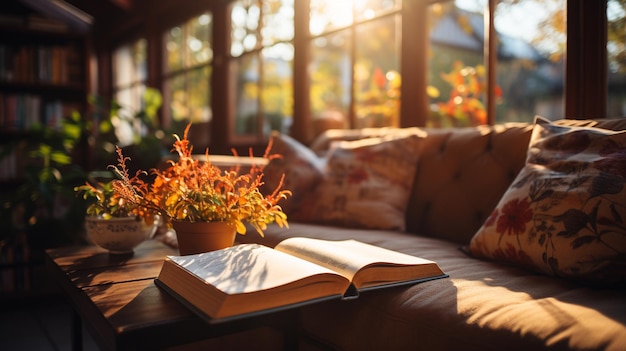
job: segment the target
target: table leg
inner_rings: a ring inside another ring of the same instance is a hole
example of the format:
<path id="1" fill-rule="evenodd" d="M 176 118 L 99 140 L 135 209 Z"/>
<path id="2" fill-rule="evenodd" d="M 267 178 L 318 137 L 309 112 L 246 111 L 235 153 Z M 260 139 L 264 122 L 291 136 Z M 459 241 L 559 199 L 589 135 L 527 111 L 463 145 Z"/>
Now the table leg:
<path id="1" fill-rule="evenodd" d="M 72 346 L 72 350 L 77 351 L 82 351 L 83 347 L 82 324 L 82 320 L 79 314 L 72 308 Z"/>
<path id="2" fill-rule="evenodd" d="M 283 324 L 282 328 L 283 336 L 283 344 L 284 350 L 299 350 L 299 345 L 301 333 L 300 312 L 297 308 L 292 310 L 287 314 L 291 317 L 287 318 L 287 322 Z"/>

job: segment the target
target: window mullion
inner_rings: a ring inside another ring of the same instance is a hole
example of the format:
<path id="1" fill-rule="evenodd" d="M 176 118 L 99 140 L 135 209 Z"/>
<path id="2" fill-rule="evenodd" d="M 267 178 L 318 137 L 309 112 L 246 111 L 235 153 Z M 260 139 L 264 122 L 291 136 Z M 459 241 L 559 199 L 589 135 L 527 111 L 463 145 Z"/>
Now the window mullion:
<path id="1" fill-rule="evenodd" d="M 497 83 L 496 73 L 497 71 L 497 35 L 494 22 L 496 6 L 497 6 L 498 0 L 489 0 L 485 9 L 484 26 L 485 26 L 484 55 L 485 64 L 487 72 L 487 88 L 486 101 L 487 123 L 492 126 L 496 121 L 495 94 Z"/>
<path id="2" fill-rule="evenodd" d="M 355 19 L 356 17 L 355 5 L 353 3 L 352 14 L 353 21 L 350 27 L 351 38 L 350 57 L 350 72 L 351 82 L 350 97 L 348 111 L 348 123 L 350 128 L 356 128 L 357 125 L 355 108 L 356 108 L 355 100 L 356 96 L 355 89 L 356 91 L 355 82 L 355 74 L 356 56 L 357 52 L 356 47 L 356 35 L 357 35 Z"/>
<path id="3" fill-rule="evenodd" d="M 425 1 L 403 0 L 402 5 L 402 27 L 400 69 L 402 74 L 400 113 L 400 127 L 425 126 L 429 110 L 429 102 L 426 88 L 427 84 L 428 60 L 427 56 L 429 41 L 427 23 L 429 2 Z"/>
<path id="4" fill-rule="evenodd" d="M 259 7 L 260 11 L 257 28 L 258 28 L 256 35 L 257 37 L 257 46 L 258 50 L 257 54 L 259 80 L 257 83 L 258 90 L 257 103 L 258 108 L 257 112 L 256 129 L 256 135 L 259 140 L 262 140 L 264 136 L 263 133 L 264 118 L 265 118 L 263 98 L 264 96 L 264 81 L 265 77 L 264 70 L 264 60 L 262 51 L 265 47 L 263 41 L 264 39 L 262 34 L 264 26 L 264 7 L 262 1 L 258 0 L 257 4 Z"/>

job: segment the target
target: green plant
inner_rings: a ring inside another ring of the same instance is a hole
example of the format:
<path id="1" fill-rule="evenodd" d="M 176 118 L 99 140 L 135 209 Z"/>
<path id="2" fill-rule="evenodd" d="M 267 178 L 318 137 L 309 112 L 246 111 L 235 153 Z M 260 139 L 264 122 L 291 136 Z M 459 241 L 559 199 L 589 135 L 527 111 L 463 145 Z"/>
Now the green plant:
<path id="1" fill-rule="evenodd" d="M 11 242 L 21 235 L 26 235 L 31 246 L 45 248 L 52 247 L 77 241 L 82 227 L 81 219 L 85 210 L 81 203 L 74 201 L 73 187 L 85 181 L 85 172 L 82 166 L 83 151 L 85 150 L 84 123 L 77 111 L 64 117 L 59 128 L 51 128 L 42 124 L 38 124 L 10 142 L 7 146 L 7 152 L 15 152 L 24 156 L 21 160 L 24 167 L 22 178 L 16 185 L 15 191 L 3 193 L 0 223 L 3 229 L 0 237 L 2 241 Z"/>
<path id="2" fill-rule="evenodd" d="M 195 159 L 192 154 L 193 149 L 187 137 L 191 125 L 187 125 L 182 139 L 176 135 L 173 147 L 178 156 L 178 160 L 171 160 L 165 169 L 152 169 L 153 181 L 149 183 L 142 177 L 149 174 L 144 171 L 138 171 L 134 176 L 130 176 L 126 162 L 130 159 L 124 156 L 121 149 L 117 148 L 118 166 L 110 166 L 119 178 L 113 182 L 113 188 L 121 198 L 148 211 L 155 211 L 167 220 L 224 222 L 235 227 L 238 233 L 245 234 L 246 230 L 245 223 L 249 223 L 262 236 L 267 224 L 276 223 L 280 226 L 288 226 L 287 217 L 277 202 L 290 195 L 290 191 L 282 189 L 283 183 L 282 178 L 276 189 L 271 194 L 263 195 L 259 189 L 262 184 L 263 171 L 261 166 L 254 166 L 246 173 L 240 174 L 238 169 L 232 170 L 222 170 L 210 162 L 208 151 L 205 152 L 204 160 Z M 267 147 L 264 157 L 270 159 L 280 155 L 269 155 L 271 144 Z"/>
<path id="3" fill-rule="evenodd" d="M 105 181 L 101 181 L 94 179 L 89 179 L 85 184 L 74 188 L 76 192 L 82 194 L 84 199 L 89 202 L 86 211 L 86 215 L 105 219 L 134 216 L 144 219 L 148 224 L 154 221 L 156 214 L 154 211 L 147 211 L 133 203 L 129 202 L 121 197 L 113 188 L 113 180 Z"/>
<path id="4" fill-rule="evenodd" d="M 92 112 L 93 128 L 95 143 L 94 151 L 97 164 L 96 167 L 103 167 L 114 162 L 116 145 L 124 148 L 126 154 L 141 155 L 141 157 L 135 157 L 135 167 L 143 169 L 148 169 L 155 166 L 167 151 L 162 145 L 166 134 L 159 126 L 157 113 L 162 104 L 162 96 L 158 89 L 147 88 L 142 96 L 140 108 L 134 109 L 130 106 L 124 106 L 115 100 L 108 105 L 99 98 L 94 96 L 90 97 Z"/>

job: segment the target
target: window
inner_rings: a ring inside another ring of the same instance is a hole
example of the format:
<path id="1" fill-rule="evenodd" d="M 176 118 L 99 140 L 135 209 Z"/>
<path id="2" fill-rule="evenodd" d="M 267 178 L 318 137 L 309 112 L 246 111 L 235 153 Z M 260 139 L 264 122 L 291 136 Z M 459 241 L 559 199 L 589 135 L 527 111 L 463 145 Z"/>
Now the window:
<path id="1" fill-rule="evenodd" d="M 495 8 L 494 31 L 498 41 L 492 49 L 492 61 L 485 54 L 485 22 L 488 0 L 449 0 L 426 2 L 334 0 L 311 0 L 308 7 L 301 5 L 309 12 L 310 100 L 311 119 L 317 133 L 324 129 L 340 127 L 360 128 L 367 127 L 418 125 L 439 126 L 456 126 L 515 121 L 531 121 L 537 113 L 554 119 L 563 117 L 563 99 L 565 31 L 565 0 L 501 0 Z M 407 74 L 414 62 L 418 65 L 419 56 L 426 57 L 425 69 L 427 78 L 425 91 L 409 87 L 421 84 L 417 79 L 424 71 Z M 426 114 L 409 109 L 401 116 L 402 97 L 407 105 L 427 94 Z M 419 42 L 419 30 L 402 32 L 411 26 L 403 22 L 427 22 L 425 43 Z M 494 88 L 490 93 L 489 74 L 493 74 Z M 419 47 L 412 51 L 407 47 Z M 401 97 L 401 92 L 410 93 Z"/>
<path id="2" fill-rule="evenodd" d="M 317 134 L 327 128 L 347 127 L 360 128 L 362 127 L 399 126 L 400 81 L 400 1 L 369 1 L 311 0 L 310 5 L 309 31 L 311 79 L 310 97 L 311 113 Z"/>
<path id="3" fill-rule="evenodd" d="M 144 39 L 140 39 L 130 44 L 124 45 L 115 50 L 113 54 L 113 77 L 114 99 L 119 106 L 118 113 L 112 117 L 112 121 L 120 146 L 126 146 L 134 143 L 136 137 L 141 135 L 140 126 L 134 118 L 135 113 L 142 109 L 143 94 L 146 90 L 147 68 L 147 41 Z"/>
<path id="4" fill-rule="evenodd" d="M 624 34 L 625 0 L 587 1 L 569 0 L 234 0 L 208 3 L 179 13 L 180 18 L 194 18 L 170 28 L 153 23 L 150 27 L 164 29 L 162 40 L 154 47 L 163 46 L 163 57 L 149 62 L 162 64 L 161 75 L 149 81 L 160 84 L 163 95 L 163 127 L 179 133 L 189 120 L 204 140 L 194 142 L 198 151 L 209 145 L 225 153 L 233 146 L 264 146 L 271 129 L 285 132 L 304 142 L 310 142 L 320 130 L 339 127 L 357 128 L 385 126 L 456 126 L 531 120 L 536 113 L 552 119 L 626 115 L 625 41 Z M 119 73 L 115 86 L 122 101 L 138 100 L 145 76 L 145 62 L 142 76 Z M 603 67 L 601 56 L 583 54 L 598 51 L 594 45 L 602 46 L 602 24 L 608 27 L 607 62 Z M 141 66 L 133 61 L 133 45 L 118 52 L 131 60 L 130 67 Z"/>
<path id="5" fill-rule="evenodd" d="M 265 140 L 272 129 L 287 133 L 293 117 L 293 93 L 292 84 L 294 48 L 293 44 L 294 32 L 294 0 L 238 0 L 233 3 L 231 15 L 231 46 L 230 53 L 233 58 L 235 76 L 233 78 L 236 100 L 235 105 L 234 136 L 236 140 Z"/>
<path id="6" fill-rule="evenodd" d="M 626 0 L 609 0 L 607 4 L 608 36 L 607 50 L 609 74 L 608 79 L 608 90 L 607 117 L 621 117 L 626 116 L 626 31 L 623 29 L 626 28 Z"/>
<path id="7" fill-rule="evenodd" d="M 431 103 L 431 115 L 427 125 L 446 126 L 458 126 L 515 121 L 531 122 L 538 113 L 553 120 L 564 117 L 565 37 L 565 0 L 538 0 L 500 1 L 495 9 L 494 30 L 497 40 L 491 62 L 485 55 L 485 19 L 486 0 L 458 0 L 432 4 L 429 9 L 430 34 L 429 79 Z M 488 67 L 494 65 L 495 88 L 492 102 L 495 114 L 489 122 L 487 95 Z"/>
<path id="8" fill-rule="evenodd" d="M 163 73 L 164 125 L 176 131 L 181 130 L 190 122 L 194 124 L 209 124 L 212 119 L 210 83 L 213 55 L 211 39 L 212 23 L 212 15 L 208 12 L 195 17 L 180 25 L 171 28 L 164 34 L 163 45 L 165 51 Z M 201 133 L 206 137 L 202 140 L 197 140 L 201 147 L 209 144 L 208 137 L 209 133 Z M 204 129 L 199 126 L 194 128 Z"/>

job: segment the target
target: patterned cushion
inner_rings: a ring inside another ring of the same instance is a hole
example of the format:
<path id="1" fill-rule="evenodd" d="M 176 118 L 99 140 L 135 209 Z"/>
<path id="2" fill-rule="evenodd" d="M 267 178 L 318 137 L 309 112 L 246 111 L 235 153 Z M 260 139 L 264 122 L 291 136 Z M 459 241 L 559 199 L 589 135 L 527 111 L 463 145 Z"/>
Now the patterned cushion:
<path id="1" fill-rule="evenodd" d="M 555 125 L 546 120 L 537 118 L 529 146 L 526 164 L 484 224 L 470 241 L 470 252 L 475 256 L 513 263 L 552 275 L 578 280 L 582 282 L 608 284 L 626 281 L 626 132 L 615 132 L 598 128 Z"/>
<path id="2" fill-rule="evenodd" d="M 356 228 L 405 230 L 405 211 L 416 168 L 417 154 L 420 138 L 414 135 L 408 136 L 391 136 L 365 139 L 356 141 L 345 141 L 337 143 L 329 150 L 323 179 L 309 199 L 303 202 L 295 219 L 301 221 L 335 225 Z"/>
<path id="3" fill-rule="evenodd" d="M 270 153 L 282 155 L 282 157 L 272 159 L 264 169 L 264 179 L 263 192 L 271 192 L 277 187 L 283 174 L 284 174 L 284 189 L 292 191 L 292 196 L 281 202 L 281 206 L 286 214 L 291 215 L 299 205 L 305 195 L 313 191 L 318 182 L 322 180 L 322 170 L 323 161 L 314 154 L 311 150 L 294 139 L 284 134 L 274 131 L 272 134 L 272 147 Z"/>

